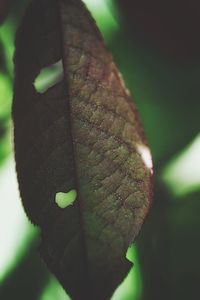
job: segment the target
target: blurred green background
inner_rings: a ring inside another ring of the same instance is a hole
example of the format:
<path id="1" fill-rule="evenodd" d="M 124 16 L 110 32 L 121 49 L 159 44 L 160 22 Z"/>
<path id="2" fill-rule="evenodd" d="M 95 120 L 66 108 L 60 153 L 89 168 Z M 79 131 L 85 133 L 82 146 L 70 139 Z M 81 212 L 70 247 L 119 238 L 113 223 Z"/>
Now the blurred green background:
<path id="1" fill-rule="evenodd" d="M 134 262 L 134 266 L 127 277 L 113 295 L 112 300 L 177 300 L 200 299 L 200 233 L 200 135 L 199 131 L 200 109 L 200 49 L 199 45 L 200 11 L 195 0 L 186 3 L 178 1 L 164 1 L 98 0 L 85 0 L 104 36 L 108 47 L 111 51 L 118 66 L 133 97 L 142 120 L 152 153 L 154 164 L 154 202 L 150 213 L 136 242 L 128 249 L 127 257 Z M 10 11 L 3 24 L 3 6 L 7 1 L 0 1 L 0 20 L 2 24 L 0 28 L 0 299 L 41 300 L 65 300 L 69 299 L 56 280 L 49 272 L 37 253 L 39 242 L 39 230 L 30 224 L 22 208 L 17 185 L 13 155 L 13 145 L 11 111 L 12 98 L 14 37 L 17 28 L 29 0 L 14 1 L 10 0 Z"/>

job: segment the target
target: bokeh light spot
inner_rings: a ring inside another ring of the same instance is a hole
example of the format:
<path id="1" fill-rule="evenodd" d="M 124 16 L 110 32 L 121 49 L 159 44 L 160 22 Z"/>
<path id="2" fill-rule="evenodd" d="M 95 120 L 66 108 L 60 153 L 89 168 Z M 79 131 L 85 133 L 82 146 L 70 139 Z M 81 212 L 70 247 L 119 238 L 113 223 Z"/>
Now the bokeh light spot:
<path id="1" fill-rule="evenodd" d="M 83 0 L 95 19 L 99 28 L 106 39 L 107 41 L 112 36 L 114 32 L 118 30 L 119 26 L 117 21 L 114 16 L 115 15 L 116 15 L 115 11 L 115 7 L 113 1 L 107 0 Z"/>
<path id="2" fill-rule="evenodd" d="M 15 171 L 14 163 L 14 159 L 10 157 L 0 170 L 0 189 L 1 193 L 0 202 L 0 239 L 1 243 L 0 248 L 0 283 L 4 280 L 20 261 L 27 249 L 37 232 L 35 228 L 29 223 L 23 209 L 19 195 Z"/>
<path id="3" fill-rule="evenodd" d="M 49 282 L 42 294 L 40 298 L 40 300 L 69 300 L 71 299 L 66 293 L 62 287 L 54 277 L 51 277 Z"/>
<path id="4" fill-rule="evenodd" d="M 10 81 L 7 76 L 1 73 L 0 74 L 0 119 L 3 119 L 8 118 L 9 114 L 10 116 L 11 106 L 12 94 L 11 85 Z"/>
<path id="5" fill-rule="evenodd" d="M 192 192 L 200 190 L 200 133 L 198 136 L 179 154 L 167 164 L 163 171 L 162 175 L 162 179 L 167 187 L 171 191 L 174 196 L 178 197 L 182 197 Z"/>

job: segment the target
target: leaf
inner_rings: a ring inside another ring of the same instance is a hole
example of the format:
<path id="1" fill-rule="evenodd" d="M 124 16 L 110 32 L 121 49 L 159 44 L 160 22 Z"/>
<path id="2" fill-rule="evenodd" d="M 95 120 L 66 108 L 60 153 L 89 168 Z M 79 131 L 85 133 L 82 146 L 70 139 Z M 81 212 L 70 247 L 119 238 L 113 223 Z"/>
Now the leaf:
<path id="1" fill-rule="evenodd" d="M 15 60 L 15 80 L 13 110 L 15 143 L 16 165 L 20 190 L 25 210 L 33 223 L 41 227 L 41 240 L 40 253 L 49 268 L 56 276 L 73 299 L 109 299 L 114 291 L 130 270 L 131 264 L 125 257 L 127 249 L 138 234 L 151 203 L 151 179 L 152 175 L 151 158 L 135 107 L 113 62 L 112 57 L 106 49 L 100 33 L 85 6 L 78 0 L 38 0 L 31 4 L 17 33 Z M 64 77 L 41 94 L 33 85 L 42 70 L 53 66 L 62 59 Z M 68 194 L 71 190 L 76 197 L 71 198 L 70 205 L 58 205 L 58 195 Z"/>

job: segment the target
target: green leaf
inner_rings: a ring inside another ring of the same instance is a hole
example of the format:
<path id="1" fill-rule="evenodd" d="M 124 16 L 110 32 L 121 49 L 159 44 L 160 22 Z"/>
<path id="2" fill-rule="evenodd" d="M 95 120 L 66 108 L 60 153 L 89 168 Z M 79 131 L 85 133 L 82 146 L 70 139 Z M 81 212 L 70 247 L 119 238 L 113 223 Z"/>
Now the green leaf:
<path id="1" fill-rule="evenodd" d="M 15 141 L 16 164 L 21 195 L 25 209 L 32 222 L 41 227 L 41 241 L 40 252 L 47 265 L 73 299 L 109 299 L 116 288 L 126 276 L 132 264 L 126 259 L 126 251 L 138 234 L 151 202 L 151 184 L 152 170 L 150 154 L 136 110 L 113 61 L 91 16 L 80 0 L 38 0 L 30 5 L 17 34 L 15 60 L 15 81 L 13 109 Z M 50 81 L 49 86 L 44 92 L 38 91 L 34 84 L 46 68 L 50 68 L 62 59 L 64 76 L 58 81 L 56 76 L 54 86 Z M 77 193 L 75 201 L 64 208 L 57 205 L 56 196 L 73 190 Z"/>

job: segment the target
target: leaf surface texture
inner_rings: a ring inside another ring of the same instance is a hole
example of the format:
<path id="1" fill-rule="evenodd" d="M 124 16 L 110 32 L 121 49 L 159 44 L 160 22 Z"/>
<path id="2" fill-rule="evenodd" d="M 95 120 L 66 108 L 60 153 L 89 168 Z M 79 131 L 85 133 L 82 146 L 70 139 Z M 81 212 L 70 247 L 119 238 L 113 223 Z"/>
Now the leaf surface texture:
<path id="1" fill-rule="evenodd" d="M 13 106 L 16 164 L 21 195 L 25 210 L 32 222 L 41 227 L 41 240 L 40 253 L 49 268 L 56 276 L 73 299 L 109 299 L 114 291 L 130 270 L 131 264 L 125 257 L 128 246 L 133 242 L 139 231 L 149 208 L 151 200 L 151 185 L 152 169 L 145 159 L 151 160 L 144 134 L 134 105 L 127 91 L 110 54 L 105 46 L 100 33 L 85 6 L 78 0 L 37 0 L 30 5 L 17 34 L 15 60 L 15 85 Z M 35 89 L 34 83 L 41 70 L 62 60 L 63 66 L 63 77 L 42 94 Z M 57 193 L 67 193 L 71 190 L 77 190 L 77 197 L 73 204 L 63 209 L 58 206 L 55 199 Z"/>

